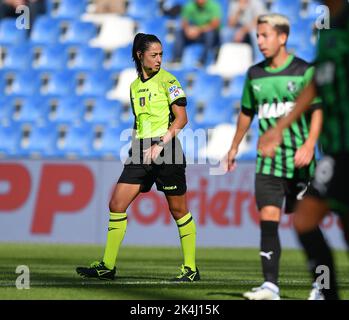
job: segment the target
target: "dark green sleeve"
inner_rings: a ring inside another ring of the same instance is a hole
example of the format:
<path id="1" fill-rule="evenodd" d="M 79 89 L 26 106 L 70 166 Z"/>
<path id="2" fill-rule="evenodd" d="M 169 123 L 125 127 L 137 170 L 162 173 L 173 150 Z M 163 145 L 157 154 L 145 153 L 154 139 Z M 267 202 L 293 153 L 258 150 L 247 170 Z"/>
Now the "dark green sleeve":
<path id="1" fill-rule="evenodd" d="M 255 108 L 254 103 L 254 99 L 251 88 L 251 83 L 249 78 L 247 75 L 244 86 L 241 103 L 241 110 L 244 114 L 249 115 L 254 115 L 256 111 Z"/>
<path id="2" fill-rule="evenodd" d="M 304 87 L 306 87 L 312 80 L 314 76 L 314 67 L 312 66 L 307 69 L 304 75 L 305 84 Z M 318 96 L 314 98 L 311 103 L 311 107 L 310 110 L 314 110 L 322 108 L 321 107 L 322 102 L 320 96 L 319 98 Z"/>

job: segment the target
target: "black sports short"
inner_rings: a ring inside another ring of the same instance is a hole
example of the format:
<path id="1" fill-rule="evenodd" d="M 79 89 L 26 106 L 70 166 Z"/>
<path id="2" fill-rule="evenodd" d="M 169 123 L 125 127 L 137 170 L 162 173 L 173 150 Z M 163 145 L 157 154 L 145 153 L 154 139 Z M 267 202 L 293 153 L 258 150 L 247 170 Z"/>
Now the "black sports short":
<path id="1" fill-rule="evenodd" d="M 310 190 L 309 195 L 314 196 L 327 201 L 329 208 L 339 214 L 349 214 L 349 199 L 347 186 L 349 179 L 349 154 L 342 153 L 344 154 L 330 155 L 326 155 L 318 162 L 315 173 L 315 176 L 311 184 L 312 188 Z"/>
<path id="2" fill-rule="evenodd" d="M 306 180 L 298 178 L 289 179 L 285 178 L 276 177 L 272 175 L 256 174 L 255 185 L 255 193 L 258 210 L 260 210 L 264 207 L 269 205 L 278 207 L 278 208 L 282 209 L 285 200 L 285 213 L 290 213 L 294 212 L 297 201 L 302 199 L 307 192 L 309 184 L 309 180 Z"/>
<path id="3" fill-rule="evenodd" d="M 156 142 L 159 139 L 155 138 L 150 141 L 141 140 L 133 141 L 132 146 L 129 153 L 129 157 L 126 162 L 122 173 L 117 183 L 140 184 L 141 186 L 141 192 L 148 192 L 152 187 L 155 182 L 158 190 L 163 192 L 167 195 L 183 195 L 187 190 L 185 171 L 186 167 L 186 161 L 179 140 L 175 138 L 171 142 L 167 144 L 157 160 L 156 163 L 146 164 L 143 163 L 143 151 Z"/>

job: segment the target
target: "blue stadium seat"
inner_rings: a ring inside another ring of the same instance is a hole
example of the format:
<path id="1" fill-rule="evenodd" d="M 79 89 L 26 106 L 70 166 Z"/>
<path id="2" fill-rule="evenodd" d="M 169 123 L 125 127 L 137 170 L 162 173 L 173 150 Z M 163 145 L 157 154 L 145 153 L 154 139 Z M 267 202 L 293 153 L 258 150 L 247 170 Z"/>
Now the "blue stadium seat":
<path id="1" fill-rule="evenodd" d="M 16 19 L 14 18 L 4 18 L 6 19 L 0 20 L 0 45 L 19 45 L 26 41 L 27 39 L 27 31 L 29 30 L 23 29 L 18 29 L 16 26 Z"/>
<path id="2" fill-rule="evenodd" d="M 311 45 L 307 48 L 298 50 L 296 53 L 297 56 L 303 59 L 309 63 L 313 63 L 316 57 L 316 47 Z"/>
<path id="3" fill-rule="evenodd" d="M 38 94 L 40 90 L 41 82 L 40 75 L 34 70 L 29 69 L 29 70 L 17 72 L 14 74 L 14 78 L 11 86 L 10 87 L 8 94 L 20 96 L 32 96 Z"/>
<path id="4" fill-rule="evenodd" d="M 63 71 L 50 73 L 49 76 L 47 87 L 44 89 L 46 90 L 41 93 L 45 95 L 60 96 L 65 96 L 70 95 L 75 93 L 76 85 L 76 72 L 69 70 L 65 70 Z"/>
<path id="5" fill-rule="evenodd" d="M 18 152 L 21 137 L 22 133 L 20 125 L 12 124 L 13 123 L 9 124 L 11 125 L 5 126 L 0 125 L 0 155 L 2 156 L 9 157 L 13 157 L 17 155 L 17 150 Z"/>
<path id="6" fill-rule="evenodd" d="M 309 18 L 315 20 L 318 18 L 319 18 L 319 12 L 317 11 L 319 6 L 324 4 L 319 1 L 313 0 L 312 0 L 308 2 L 305 12 L 303 12 L 305 18 Z"/>
<path id="7" fill-rule="evenodd" d="M 72 21 L 69 25 L 66 33 L 62 39 L 61 38 L 62 43 L 77 44 L 86 44 L 97 35 L 97 28 L 93 23 L 89 22 L 78 21 L 76 20 L 77 21 Z"/>
<path id="8" fill-rule="evenodd" d="M 112 89 L 113 81 L 109 72 L 104 70 L 97 70 L 99 71 L 85 72 L 79 72 L 77 76 L 79 83 L 81 80 L 81 85 L 78 86 L 76 93 L 77 95 L 94 96 L 105 96 L 108 91 Z"/>
<path id="9" fill-rule="evenodd" d="M 139 23 L 139 27 L 138 32 L 140 32 L 148 34 L 153 34 L 157 36 L 160 40 L 160 41 L 164 42 L 167 34 L 167 24 L 168 20 L 164 17 L 157 17 L 149 19 L 149 17 L 146 18 L 148 19 L 141 20 Z"/>
<path id="10" fill-rule="evenodd" d="M 56 3 L 58 3 L 54 0 L 45 0 L 46 4 L 46 10 L 47 14 L 51 15 L 53 10 L 56 8 Z"/>
<path id="11" fill-rule="evenodd" d="M 24 123 L 30 123 L 35 125 L 43 123 L 44 119 L 44 100 L 42 96 L 38 96 L 28 97 L 30 96 L 21 98 L 20 97 L 12 99 L 13 109 L 14 111 L 12 115 L 12 120 L 17 122 Z"/>
<path id="12" fill-rule="evenodd" d="M 187 102 L 186 111 L 189 125 L 191 123 L 192 123 L 196 121 L 197 111 L 197 102 L 195 98 L 196 97 L 188 96 L 187 97 Z"/>
<path id="13" fill-rule="evenodd" d="M 165 36 L 165 38 L 160 39 L 160 40 L 162 44 L 163 54 L 162 58 L 162 62 L 163 64 L 168 62 L 172 60 L 173 53 L 174 49 L 174 41 L 168 41 Z"/>
<path id="14" fill-rule="evenodd" d="M 220 76 L 207 74 L 204 70 L 201 72 L 197 72 L 196 75 L 192 90 L 187 94 L 195 97 L 197 102 L 205 102 L 209 100 L 213 97 L 218 97 L 222 94 L 223 86 L 223 80 Z"/>
<path id="15" fill-rule="evenodd" d="M 308 46 L 313 45 L 312 40 L 314 29 L 315 20 L 311 19 L 299 19 L 298 18 L 297 23 L 291 25 L 290 35 L 288 41 L 288 45 L 291 46 L 295 46 L 298 48 L 303 49 L 307 49 Z"/>
<path id="16" fill-rule="evenodd" d="M 129 2 L 129 3 L 126 14 L 130 17 L 135 20 L 139 20 L 140 21 L 149 18 L 150 16 L 153 17 L 157 15 L 159 10 L 157 0 L 148 0 L 145 6 L 144 0 L 133 0 Z"/>
<path id="17" fill-rule="evenodd" d="M 104 58 L 104 53 L 103 49 L 99 48 L 94 48 L 86 46 L 81 46 L 77 48 L 77 49 L 75 57 L 71 64 L 70 68 L 76 70 L 97 70 L 103 68 Z"/>
<path id="18" fill-rule="evenodd" d="M 41 126 L 33 125 L 30 130 L 28 140 L 26 144 L 22 144 L 20 148 L 16 153 L 26 157 L 33 157 L 48 158 L 56 156 L 56 145 L 58 137 L 58 130 L 56 124 L 47 123 Z"/>
<path id="19" fill-rule="evenodd" d="M 169 70 L 169 72 L 175 76 L 181 85 L 182 87 L 185 91 L 186 93 L 186 89 L 188 85 L 187 72 L 186 70 L 182 69 L 178 69 L 176 70 Z"/>
<path id="20" fill-rule="evenodd" d="M 164 6 L 168 9 L 173 7 L 177 5 L 178 5 L 182 6 L 186 4 L 187 0 L 164 0 Z"/>
<path id="21" fill-rule="evenodd" d="M 87 122 L 91 122 L 95 124 L 99 124 L 106 125 L 115 126 L 120 123 L 120 119 L 122 106 L 120 102 L 116 100 L 111 100 L 103 98 L 95 99 L 93 104 L 92 102 L 91 108 L 86 108 L 83 119 Z"/>
<path id="22" fill-rule="evenodd" d="M 101 135 L 97 143 L 93 144 L 92 156 L 102 158 L 106 158 L 121 159 L 121 152 L 123 149 L 127 152 L 128 146 L 128 141 L 121 141 L 123 136 L 122 134 L 124 131 L 125 139 L 127 139 L 131 133 L 131 129 L 125 128 L 124 126 L 114 127 L 107 126 L 103 126 L 101 129 Z"/>
<path id="23" fill-rule="evenodd" d="M 0 125 L 7 126 L 11 122 L 13 113 L 14 111 L 14 106 L 12 102 L 13 98 L 13 97 L 4 96 L 0 96 Z"/>
<path id="24" fill-rule="evenodd" d="M 196 69 L 197 62 L 198 62 L 202 53 L 204 48 L 203 44 L 197 43 L 193 44 L 191 44 L 185 47 L 182 58 L 182 60 L 181 64 L 183 69 L 191 70 Z"/>
<path id="25" fill-rule="evenodd" d="M 242 96 L 245 82 L 246 76 L 245 74 L 241 74 L 236 76 L 230 81 L 228 89 L 226 94 L 227 96 L 241 98 Z"/>
<path id="26" fill-rule="evenodd" d="M 133 63 L 131 58 L 132 56 L 132 47 L 130 44 L 129 46 L 118 48 L 112 52 L 111 58 L 108 65 L 108 69 L 110 69 L 116 71 L 121 71 L 124 69 L 128 68 L 132 68 L 134 67 L 134 63 Z"/>
<path id="27" fill-rule="evenodd" d="M 5 93 L 5 92 L 7 85 L 7 75 L 8 73 L 2 70 L 0 70 L 0 96 L 4 95 Z"/>
<path id="28" fill-rule="evenodd" d="M 289 18 L 291 22 L 296 22 L 301 12 L 301 1 L 278 0 L 273 0 L 270 10 L 270 12 L 282 14 L 286 14 L 288 18 Z"/>
<path id="29" fill-rule="evenodd" d="M 10 46 L 5 48 L 5 58 L 3 64 L 3 68 L 6 70 L 26 70 L 31 67 L 32 60 L 32 56 L 30 50 L 27 45 L 22 45 L 20 46 Z"/>
<path id="30" fill-rule="evenodd" d="M 211 100 L 207 101 L 203 110 L 202 116 L 196 122 L 204 127 L 213 127 L 219 124 L 224 123 L 233 123 L 233 118 L 234 110 L 233 101 L 231 98 L 227 97 L 215 96 Z"/>
<path id="31" fill-rule="evenodd" d="M 229 11 L 229 4 L 230 0 L 219 0 L 217 1 L 221 8 L 222 17 L 221 21 L 221 25 L 227 25 L 229 16 L 228 17 Z"/>
<path id="32" fill-rule="evenodd" d="M 67 126 L 65 136 L 62 143 L 58 143 L 56 147 L 56 155 L 60 157 L 74 157 L 79 158 L 90 157 L 94 138 L 94 131 L 92 126 L 88 124 L 84 124 L 80 125 L 73 125 Z"/>
<path id="33" fill-rule="evenodd" d="M 60 0 L 60 3 L 55 13 L 55 17 L 62 19 L 79 19 L 80 16 L 86 11 L 87 1 L 88 0 L 78 0 L 80 1 L 72 0 Z"/>
<path id="34" fill-rule="evenodd" d="M 134 120 L 135 118 L 131 106 L 127 106 L 127 108 L 126 110 L 122 109 L 121 114 L 120 121 L 119 125 L 121 125 L 127 128 L 133 128 L 134 124 Z"/>
<path id="35" fill-rule="evenodd" d="M 46 16 L 40 16 L 35 20 L 32 32 L 31 33 L 30 39 L 33 44 L 54 44 L 58 42 L 60 38 L 61 34 L 61 21 L 58 20 L 45 15 Z"/>
<path id="36" fill-rule="evenodd" d="M 38 69 L 44 71 L 58 71 L 66 68 L 68 61 L 68 53 L 65 46 L 57 44 L 53 45 L 43 46 L 34 46 L 32 50 L 34 58 L 38 54 L 38 59 L 33 62 L 33 68 Z"/>
<path id="37" fill-rule="evenodd" d="M 47 120 L 53 123 L 64 124 L 80 124 L 84 111 L 85 106 L 81 101 L 81 99 L 75 96 L 67 96 L 69 97 L 54 98 L 50 98 L 46 100 L 45 105 L 45 112 Z"/>

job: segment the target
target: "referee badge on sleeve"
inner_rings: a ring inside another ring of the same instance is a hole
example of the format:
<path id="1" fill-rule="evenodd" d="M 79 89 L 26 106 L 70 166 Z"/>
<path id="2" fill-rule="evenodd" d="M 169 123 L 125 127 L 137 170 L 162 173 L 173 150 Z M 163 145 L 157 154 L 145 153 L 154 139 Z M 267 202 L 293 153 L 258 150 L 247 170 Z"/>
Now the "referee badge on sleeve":
<path id="1" fill-rule="evenodd" d="M 145 97 L 140 97 L 139 99 L 139 103 L 141 107 L 144 107 L 145 105 Z"/>

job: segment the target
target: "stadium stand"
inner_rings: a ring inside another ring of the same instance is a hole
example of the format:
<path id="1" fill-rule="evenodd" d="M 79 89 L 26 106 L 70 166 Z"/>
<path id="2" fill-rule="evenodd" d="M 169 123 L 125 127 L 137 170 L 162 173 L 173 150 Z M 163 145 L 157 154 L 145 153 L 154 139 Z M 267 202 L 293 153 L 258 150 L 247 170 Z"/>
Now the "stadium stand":
<path id="1" fill-rule="evenodd" d="M 145 3 L 141 0 L 128 0 L 125 15 L 93 13 L 90 8 L 92 0 L 47 0 L 47 14 L 37 17 L 30 36 L 25 30 L 16 29 L 16 19 L 7 18 L 0 21 L 0 151 L 1 157 L 43 157 L 118 158 L 123 145 L 118 137 L 124 128 L 133 128 L 133 118 L 129 102 L 129 85 L 137 77 L 131 57 L 131 45 L 136 32 L 155 33 L 162 40 L 164 49 L 163 67 L 173 73 L 178 79 L 188 95 L 188 128 L 205 130 L 224 124 L 230 124 L 227 133 L 234 126 L 247 68 L 263 58 L 256 47 L 226 42 L 222 43 L 216 60 L 212 55 L 205 66 L 198 66 L 196 62 L 203 47 L 197 44 L 186 47 L 181 63 L 175 67 L 170 64 L 175 29 L 178 25 L 178 15 L 168 13 L 170 9 L 184 4 L 186 0 L 150 0 Z M 310 62 L 314 58 L 316 37 L 314 26 L 317 2 L 313 0 L 286 1 L 282 0 L 264 0 L 269 10 L 286 14 L 291 18 L 292 25 L 288 48 Z M 254 159 L 253 149 L 259 129 L 253 125 L 243 155 L 243 159 Z M 228 12 L 229 0 L 218 0 L 224 13 Z M 184 148 L 192 152 L 195 144 L 187 142 Z M 200 156 L 197 148 L 195 158 Z M 212 143 L 210 135 L 208 148 Z M 223 25 L 228 17 L 224 16 Z"/>

